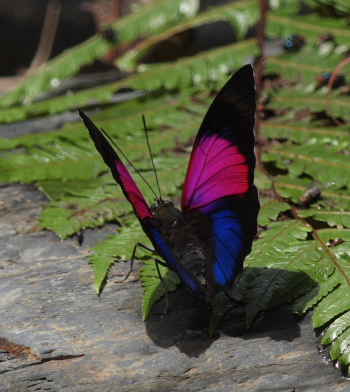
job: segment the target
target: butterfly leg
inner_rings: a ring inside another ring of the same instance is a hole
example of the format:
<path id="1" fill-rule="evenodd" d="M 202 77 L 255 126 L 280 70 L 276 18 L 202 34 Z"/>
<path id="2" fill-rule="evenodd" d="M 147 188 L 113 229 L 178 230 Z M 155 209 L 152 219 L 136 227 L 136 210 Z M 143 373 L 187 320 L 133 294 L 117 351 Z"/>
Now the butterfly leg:
<path id="1" fill-rule="evenodd" d="M 167 264 L 160 260 L 156 258 L 155 261 L 157 272 L 160 280 L 164 288 L 165 292 L 166 306 L 164 310 L 164 314 L 168 313 L 169 304 L 168 293 L 168 289 L 162 276 L 160 272 L 159 265 L 161 265 L 167 267 Z M 156 251 L 150 247 L 142 243 L 138 242 L 135 245 L 132 255 L 130 268 L 128 272 L 125 276 L 123 280 L 124 281 L 128 278 L 133 269 L 133 265 L 136 254 L 137 248 L 140 247 L 153 253 L 156 254 Z"/>
<path id="2" fill-rule="evenodd" d="M 165 294 L 166 306 L 164 310 L 164 314 L 167 314 L 168 312 L 169 306 L 168 289 L 162 276 L 160 272 L 159 265 L 166 266 L 167 268 L 167 265 L 165 263 L 158 259 L 155 259 L 155 262 L 158 275 L 163 286 L 165 291 Z"/>
<path id="3" fill-rule="evenodd" d="M 124 277 L 123 281 L 127 280 L 127 279 L 132 271 L 133 270 L 133 266 L 136 253 L 138 247 L 140 247 L 151 252 L 156 254 L 155 250 L 148 246 L 142 243 L 138 242 L 137 242 L 134 247 L 133 253 L 132 254 L 130 268 L 126 275 Z"/>

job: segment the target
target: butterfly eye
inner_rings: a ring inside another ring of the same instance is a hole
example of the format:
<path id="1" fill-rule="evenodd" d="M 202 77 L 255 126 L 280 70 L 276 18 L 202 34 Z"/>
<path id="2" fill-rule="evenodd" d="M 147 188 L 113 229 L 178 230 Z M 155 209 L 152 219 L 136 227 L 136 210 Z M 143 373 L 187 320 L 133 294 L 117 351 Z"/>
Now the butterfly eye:
<path id="1" fill-rule="evenodd" d="M 157 200 L 156 199 L 155 203 L 150 206 L 150 210 L 152 214 L 153 216 L 154 214 L 154 213 L 160 205 L 161 203 Z"/>

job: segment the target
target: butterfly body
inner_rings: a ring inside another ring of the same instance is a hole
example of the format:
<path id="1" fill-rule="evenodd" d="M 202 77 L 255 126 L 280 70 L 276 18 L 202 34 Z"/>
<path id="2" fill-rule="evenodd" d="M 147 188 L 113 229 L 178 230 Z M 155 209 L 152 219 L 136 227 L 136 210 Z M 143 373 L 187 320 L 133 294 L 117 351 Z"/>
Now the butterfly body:
<path id="1" fill-rule="evenodd" d="M 210 250 L 206 248 L 205 244 L 200 234 L 197 229 L 198 227 L 197 222 L 191 222 L 187 214 L 183 214 L 180 210 L 174 207 L 173 203 L 169 202 L 158 203 L 154 210 L 150 208 L 159 227 L 159 229 L 167 245 L 171 249 L 179 263 L 190 273 L 194 275 L 204 287 L 206 283 L 205 274 L 205 265 Z"/>
<path id="2" fill-rule="evenodd" d="M 171 270 L 175 271 L 183 282 L 192 292 L 201 297 L 211 297 L 230 288 L 238 275 L 242 271 L 244 258 L 249 254 L 253 240 L 257 231 L 257 218 L 259 207 L 257 190 L 253 184 L 255 164 L 254 144 L 255 100 L 255 88 L 252 67 L 247 64 L 233 75 L 215 98 L 203 120 L 194 144 L 183 188 L 181 203 L 181 211 L 170 202 L 159 198 L 153 206 L 149 207 L 133 179 L 117 154 L 100 131 L 84 113 L 79 112 L 96 146 L 131 205 L 144 231 L 151 241 L 156 251 Z"/>

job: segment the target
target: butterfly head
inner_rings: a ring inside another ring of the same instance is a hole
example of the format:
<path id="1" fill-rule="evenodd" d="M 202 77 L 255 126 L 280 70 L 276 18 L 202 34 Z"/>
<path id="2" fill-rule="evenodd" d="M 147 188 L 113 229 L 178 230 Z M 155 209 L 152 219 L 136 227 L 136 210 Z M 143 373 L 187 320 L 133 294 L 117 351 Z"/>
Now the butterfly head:
<path id="1" fill-rule="evenodd" d="M 157 222 L 162 233 L 165 234 L 169 230 L 173 230 L 184 224 L 184 218 L 182 212 L 174 206 L 174 204 L 170 201 L 166 201 L 158 198 L 150 208 L 152 214 Z"/>
<path id="2" fill-rule="evenodd" d="M 174 207 L 174 205 L 171 201 L 167 200 L 164 200 L 160 198 L 159 199 L 157 198 L 154 203 L 150 207 L 151 212 L 154 216 L 154 213 L 159 209 L 164 207 L 168 207 L 170 206 Z"/>

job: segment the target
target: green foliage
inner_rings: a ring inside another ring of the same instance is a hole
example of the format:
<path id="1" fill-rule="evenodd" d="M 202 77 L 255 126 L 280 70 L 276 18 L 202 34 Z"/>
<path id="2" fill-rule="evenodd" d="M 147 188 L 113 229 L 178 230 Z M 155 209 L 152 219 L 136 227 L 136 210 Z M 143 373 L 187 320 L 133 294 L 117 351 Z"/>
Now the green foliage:
<path id="1" fill-rule="evenodd" d="M 112 235 L 106 239 L 99 242 L 94 248 L 94 252 L 90 257 L 94 272 L 94 284 L 97 294 L 100 294 L 106 282 L 108 272 L 115 261 L 125 261 L 130 260 L 135 246 L 137 242 L 142 242 L 149 245 L 149 241 L 137 223 L 135 219 L 128 227 L 121 227 L 118 231 L 118 236 Z M 144 249 L 138 246 L 138 254 L 144 254 Z"/>
<path id="2" fill-rule="evenodd" d="M 212 336 L 217 329 L 223 316 L 234 306 L 232 302 L 224 293 L 220 293 L 213 299 L 211 304 L 212 306 L 212 310 L 210 322 L 208 328 L 209 337 L 210 336 Z"/>
<path id="3" fill-rule="evenodd" d="M 143 321 L 147 318 L 153 306 L 159 299 L 165 295 L 166 288 L 169 292 L 175 290 L 180 281 L 179 276 L 165 267 L 159 264 L 158 265 L 160 274 L 164 283 L 160 279 L 154 260 L 144 260 L 143 265 L 140 270 L 140 273 L 144 295 L 142 303 L 142 309 Z M 164 284 L 166 287 L 165 289 Z"/>
<path id="4" fill-rule="evenodd" d="M 318 126 L 310 126 L 310 122 L 302 122 L 288 121 L 288 125 L 267 121 L 262 124 L 261 128 L 265 137 L 272 139 L 285 140 L 296 143 L 301 144 L 310 142 L 334 145 L 343 145 L 345 148 L 349 142 L 349 131 L 348 126 L 328 126 L 326 127 L 322 124 Z"/>
<path id="5" fill-rule="evenodd" d="M 328 236 L 324 236 L 323 229 L 313 231 L 305 221 L 297 221 L 290 220 L 274 223 L 269 230 L 263 233 L 260 240 L 256 243 L 251 254 L 247 257 L 246 265 L 248 270 L 254 266 L 269 268 L 274 268 L 276 276 L 267 275 L 268 279 L 263 275 L 264 282 L 253 281 L 252 286 L 247 293 L 247 324 L 249 325 L 260 310 L 269 308 L 285 301 L 300 297 L 296 303 L 296 311 L 300 314 L 316 304 L 337 286 L 342 284 L 349 285 L 349 274 L 348 267 L 340 261 L 350 249 L 349 237 L 350 231 L 343 235 L 346 241 L 331 247 Z M 302 272 L 301 276 L 290 274 L 292 281 L 296 278 L 296 282 L 292 283 L 287 280 L 284 285 L 283 281 L 286 278 L 282 275 L 287 271 Z M 253 294 L 254 290 L 260 291 L 261 287 L 265 287 L 266 292 L 264 296 L 257 296 Z M 308 295 L 310 290 L 313 290 L 312 297 Z M 273 294 L 277 287 L 278 295 Z M 340 311 L 334 306 L 334 312 Z M 306 298 L 300 296 L 306 293 Z M 282 282 L 278 282 L 281 276 Z"/>
<path id="6" fill-rule="evenodd" d="M 226 4 L 222 6 L 213 8 L 206 12 L 201 13 L 189 20 L 171 27 L 160 34 L 151 37 L 143 41 L 119 59 L 117 63 L 120 68 L 128 72 L 136 70 L 138 65 L 144 56 L 159 43 L 166 39 L 170 38 L 176 34 L 203 25 L 219 21 L 229 21 L 239 38 L 244 38 L 249 28 L 255 25 L 259 18 L 259 9 L 258 2 L 254 0 L 240 1 L 234 4 Z M 197 83 L 200 81 L 205 84 L 201 75 L 196 73 L 195 77 Z"/>
<path id="7" fill-rule="evenodd" d="M 325 222 L 330 226 L 335 226 L 341 228 L 345 227 L 350 228 L 350 212 L 342 209 L 338 210 L 330 209 L 323 208 L 322 210 L 318 209 L 313 209 L 309 209 L 304 211 L 300 211 L 300 216 L 305 217 L 311 217 L 318 221 Z"/>
<path id="8" fill-rule="evenodd" d="M 177 88 L 186 88 L 192 86 L 207 85 L 208 81 L 226 78 L 229 71 L 244 64 L 247 57 L 258 55 L 258 47 L 255 40 L 247 40 L 240 43 L 210 50 L 180 61 L 156 65 L 142 65 L 138 72 L 120 81 L 70 94 L 32 103 L 33 97 L 39 94 L 43 89 L 51 87 L 54 81 L 60 80 L 77 72 L 79 68 L 98 57 L 102 57 L 111 46 L 99 35 L 71 50 L 71 56 L 59 57 L 46 65 L 45 69 L 27 80 L 17 89 L 0 99 L 0 106 L 11 106 L 11 108 L 0 110 L 0 122 L 8 122 L 19 121 L 29 117 L 48 114 L 53 114 L 90 104 L 92 96 L 95 103 L 107 103 L 116 91 L 127 88 L 153 91 L 164 87 L 170 90 Z M 153 33 L 165 30 L 182 20 L 186 20 L 197 12 L 198 0 L 192 0 L 188 3 L 183 0 L 162 0 L 147 8 L 116 22 L 114 27 L 121 37 L 125 36 L 125 40 L 121 39 L 120 43 L 126 43 L 147 33 Z M 191 19 L 182 27 L 189 29 L 198 25 L 223 20 L 231 21 L 236 31 L 243 38 L 248 28 L 254 25 L 258 20 L 257 1 L 250 0 L 247 4 L 239 2 L 235 5 L 225 6 L 222 12 L 214 10 L 196 20 Z M 118 63 L 122 68 L 131 68 L 125 63 L 130 61 L 130 53 L 135 53 L 136 49 L 128 52 Z M 31 105 L 17 105 L 23 99 Z M 71 66 L 62 67 L 62 59 Z M 148 49 L 142 49 L 142 53 L 153 48 L 149 45 Z M 96 57 L 90 58 L 93 53 Z M 84 61 L 87 56 L 89 61 Z M 125 34 L 123 29 L 128 30 Z"/>
<path id="9" fill-rule="evenodd" d="M 310 48 L 316 49 L 315 46 L 321 34 L 326 32 L 335 36 L 338 44 L 347 46 L 349 43 L 350 34 L 346 18 L 337 19 L 322 16 L 317 13 L 311 13 L 307 15 L 298 15 L 292 8 L 282 6 L 279 10 L 269 14 L 268 19 L 268 23 L 266 29 L 266 34 L 272 38 L 277 38 L 284 37 L 298 33 L 304 35 L 310 45 Z M 317 64 L 317 59 L 313 58 L 309 58 L 305 64 Z"/>
<path id="10" fill-rule="evenodd" d="M 332 1 L 333 13 L 320 15 L 318 11 L 326 1 L 307 0 L 312 11 L 307 15 L 298 15 L 300 1 L 277 0 L 270 3 L 265 33 L 267 37 L 280 40 L 280 54 L 267 56 L 261 118 L 257 147 L 261 163 L 256 171 L 256 183 L 260 192 L 259 234 L 245 263 L 245 269 L 229 293 L 232 298 L 245 303 L 247 313 L 246 324 L 250 327 L 258 313 L 286 302 L 293 302 L 295 314 L 301 315 L 314 308 L 312 324 L 324 332 L 321 342 L 326 346 L 331 345 L 330 357 L 348 369 L 350 362 L 350 232 L 349 91 L 350 72 L 348 66 L 341 69 L 346 86 L 334 87 L 332 93 L 320 81 L 324 72 L 331 72 L 345 59 L 350 47 L 348 23 L 350 11 L 346 0 Z M 199 0 L 159 0 L 110 25 L 118 34 L 119 44 L 131 47 L 115 63 L 129 74 L 118 81 L 68 94 L 56 90 L 64 81 L 77 73 L 81 67 L 105 55 L 114 46 L 100 34 L 52 60 L 39 72 L 25 80 L 18 88 L 1 98 L 0 122 L 5 123 L 46 116 L 80 108 L 92 112 L 95 123 L 107 131 L 155 190 L 156 185 L 145 144 L 141 115 L 146 116 L 150 142 L 164 198 L 170 198 L 178 204 L 194 135 L 212 99 L 212 92 L 219 89 L 231 73 L 260 53 L 256 39 L 246 39 L 247 31 L 259 21 L 260 4 L 257 0 L 234 2 L 199 13 Z M 91 255 L 96 293 L 100 294 L 108 279 L 108 272 L 115 262 L 130 260 L 136 242 L 149 243 L 134 216 L 130 205 L 125 199 L 90 140 L 87 132 L 80 121 L 67 124 L 58 130 L 47 129 L 35 134 L 3 139 L 0 148 L 0 182 L 37 182 L 50 201 L 40 218 L 41 227 L 55 231 L 63 239 L 89 227 L 101 226 L 106 222 L 119 222 L 118 234 L 98 242 Z M 171 62 L 145 64 L 144 60 L 153 48 L 177 34 L 218 21 L 229 21 L 240 42 L 201 52 L 194 52 Z M 136 255 L 144 263 L 139 273 L 144 292 L 143 309 L 144 320 L 165 291 L 157 273 L 153 254 L 138 247 Z M 234 306 L 224 294 L 213 301 L 213 313 L 209 331 L 212 335 L 225 314 Z M 287 35 L 303 34 L 305 45 L 295 51 L 281 50 Z M 160 265 L 161 275 L 169 291 L 175 290 L 180 278 Z M 131 170 L 146 200 L 152 203 L 153 194 Z M 333 35 L 333 40 L 321 42 L 319 36 L 326 32 Z M 116 94 L 128 101 L 111 104 L 110 99 Z M 56 92 L 55 96 L 43 94 L 52 90 Z M 95 107 L 103 109 L 96 114 Z"/>
<path id="11" fill-rule="evenodd" d="M 11 106 L 18 103 L 29 103 L 42 92 L 59 86 L 62 81 L 75 74 L 85 65 L 90 63 L 95 60 L 102 57 L 111 49 L 112 45 L 103 35 L 97 35 L 70 50 L 65 52 L 45 65 L 44 69 L 38 72 L 23 82 L 20 87 L 8 94 L 0 100 L 0 106 Z M 118 35 L 118 44 L 124 44 L 129 43 L 144 35 L 156 34 L 174 23 L 178 23 L 194 16 L 197 12 L 199 8 L 199 0 L 160 0 L 155 2 L 146 8 L 140 8 L 138 12 L 132 13 L 124 18 L 117 21 L 109 27 L 116 31 Z"/>
<path id="12" fill-rule="evenodd" d="M 271 198 L 272 199 L 263 199 L 261 204 L 260 211 L 258 218 L 258 224 L 261 226 L 267 226 L 272 220 L 276 220 L 282 212 L 284 212 L 288 210 L 290 210 L 290 208 L 289 204 L 285 202 L 281 202 L 275 199 Z"/>
<path id="13" fill-rule="evenodd" d="M 323 143 L 307 143 L 309 144 L 289 145 L 287 151 L 284 145 L 276 146 L 272 146 L 266 149 L 265 161 L 273 161 L 278 169 L 287 170 L 293 175 L 297 177 L 305 173 L 318 180 L 322 183 L 333 183 L 339 188 L 349 185 L 350 173 L 350 161 L 347 153 L 343 153 L 343 146 L 326 145 Z"/>
<path id="14" fill-rule="evenodd" d="M 117 220 L 122 224 L 127 215 L 131 213 L 131 208 L 120 191 L 114 183 L 110 184 L 106 182 L 106 176 L 93 182 L 89 181 L 72 181 L 61 184 L 57 181 L 48 181 L 39 183 L 41 190 L 52 200 L 49 206 L 42 212 L 40 220 L 41 225 L 46 228 L 56 232 L 63 239 L 79 231 L 89 227 L 102 226 L 105 222 Z"/>

